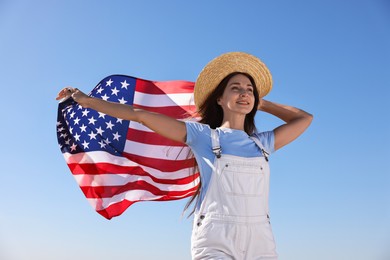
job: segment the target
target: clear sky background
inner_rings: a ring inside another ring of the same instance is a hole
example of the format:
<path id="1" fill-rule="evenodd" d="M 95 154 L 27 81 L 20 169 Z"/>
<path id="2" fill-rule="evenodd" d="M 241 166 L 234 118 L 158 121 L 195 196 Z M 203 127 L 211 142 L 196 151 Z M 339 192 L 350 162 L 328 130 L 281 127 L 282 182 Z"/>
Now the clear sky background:
<path id="1" fill-rule="evenodd" d="M 273 154 L 271 158 L 271 182 L 270 205 L 273 228 L 281 260 L 390 260 L 390 141 L 389 137 L 390 61 L 390 2 L 385 0 L 306 0 L 296 1 L 280 0 L 234 1 L 211 0 L 189 1 L 172 0 L 118 1 L 40 1 L 0 0 L 0 52 L 1 112 L 0 229 L 0 259 L 5 260 L 158 259 L 181 260 L 190 259 L 191 219 L 180 217 L 186 200 L 170 202 L 146 202 L 133 205 L 121 216 L 108 221 L 95 212 L 84 197 L 72 176 L 58 147 L 56 138 L 57 92 L 68 84 L 88 92 L 104 77 L 111 74 L 125 74 L 152 80 L 195 80 L 205 64 L 222 53 L 232 51 L 246 51 L 259 57 L 270 67 L 274 80 L 274 88 L 266 99 L 303 108 L 315 116 L 312 126 L 295 142 Z M 269 130 L 280 124 L 279 120 L 261 113 L 256 117 L 259 130 Z"/>

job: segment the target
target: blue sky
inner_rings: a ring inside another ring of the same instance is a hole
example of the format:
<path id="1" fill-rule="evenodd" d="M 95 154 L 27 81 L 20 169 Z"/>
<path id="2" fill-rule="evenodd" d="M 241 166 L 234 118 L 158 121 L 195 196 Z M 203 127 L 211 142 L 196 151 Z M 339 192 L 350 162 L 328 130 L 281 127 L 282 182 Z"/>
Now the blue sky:
<path id="1" fill-rule="evenodd" d="M 54 99 L 61 87 L 70 85 L 88 92 L 104 77 L 111 74 L 125 74 L 152 80 L 195 80 L 204 65 L 219 54 L 230 51 L 246 51 L 259 57 L 270 67 L 274 80 L 274 87 L 267 99 L 305 109 L 315 115 L 312 126 L 297 141 L 278 151 L 271 158 L 271 182 L 270 205 L 273 228 L 281 260 L 328 260 L 363 259 L 384 260 L 390 258 L 390 206 L 389 125 L 388 104 L 390 96 L 390 4 L 387 0 L 273 1 L 221 1 L 157 1 L 38 1 L 0 0 L 0 69 L 2 97 L 0 108 L 2 122 L 0 127 L 2 150 L 1 154 L 0 195 L 2 199 L 0 215 L 0 259 L 8 260 L 117 259 L 190 259 L 190 243 L 191 221 L 180 217 L 185 201 L 140 203 L 132 206 L 121 216 L 108 221 L 94 212 L 82 194 L 66 165 L 57 144 L 55 130 L 57 103 Z M 259 130 L 270 130 L 282 122 L 259 112 L 257 123 Z"/>

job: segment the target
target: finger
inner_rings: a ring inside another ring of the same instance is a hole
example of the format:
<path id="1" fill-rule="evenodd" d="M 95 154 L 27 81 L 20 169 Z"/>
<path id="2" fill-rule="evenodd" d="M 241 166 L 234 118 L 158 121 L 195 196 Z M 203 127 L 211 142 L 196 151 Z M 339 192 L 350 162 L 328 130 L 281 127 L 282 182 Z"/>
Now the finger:
<path id="1" fill-rule="evenodd" d="M 80 91 L 76 88 L 73 88 L 71 93 L 71 97 L 75 99 L 75 94 L 78 94 L 79 92 Z"/>
<path id="2" fill-rule="evenodd" d="M 77 90 L 79 89 L 75 88 L 68 87 L 65 89 L 68 94 L 72 94 L 73 93 Z"/>
<path id="3" fill-rule="evenodd" d="M 73 88 L 69 87 L 65 87 L 67 88 L 63 88 L 57 95 L 56 100 L 58 100 L 71 96 L 72 92 L 73 92 Z"/>
<path id="4" fill-rule="evenodd" d="M 68 94 L 66 89 L 62 89 L 57 95 L 56 100 L 59 100 L 63 98 Z"/>

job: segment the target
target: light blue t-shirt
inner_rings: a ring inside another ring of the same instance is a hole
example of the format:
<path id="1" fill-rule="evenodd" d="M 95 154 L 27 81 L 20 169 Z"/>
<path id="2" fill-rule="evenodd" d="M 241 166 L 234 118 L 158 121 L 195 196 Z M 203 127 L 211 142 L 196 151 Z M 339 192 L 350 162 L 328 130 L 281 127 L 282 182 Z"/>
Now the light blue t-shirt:
<path id="1" fill-rule="evenodd" d="M 214 163 L 215 156 L 212 151 L 211 132 L 209 125 L 199 123 L 191 121 L 187 121 L 186 124 L 187 134 L 186 143 L 192 150 L 197 161 L 200 172 L 202 183 L 202 187 L 200 195 L 200 200 L 198 206 L 199 206 L 205 195 L 211 178 L 212 170 L 212 166 Z M 219 136 L 220 145 L 222 149 L 222 154 L 226 154 L 244 157 L 260 157 L 264 155 L 261 150 L 245 131 L 221 127 L 216 129 Z M 263 146 L 266 152 L 270 153 L 274 152 L 274 131 L 268 131 L 266 132 L 261 132 L 253 133 L 252 136 L 258 138 Z"/>

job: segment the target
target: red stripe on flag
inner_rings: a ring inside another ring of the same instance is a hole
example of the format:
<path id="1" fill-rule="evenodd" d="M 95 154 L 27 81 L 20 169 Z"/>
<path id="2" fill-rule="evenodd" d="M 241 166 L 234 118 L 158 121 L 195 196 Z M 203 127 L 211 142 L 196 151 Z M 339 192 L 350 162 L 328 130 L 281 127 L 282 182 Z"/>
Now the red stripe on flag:
<path id="1" fill-rule="evenodd" d="M 153 145 L 163 145 L 169 147 L 183 147 L 183 143 L 170 140 L 170 139 L 165 138 L 158 134 L 154 132 L 148 132 L 135 129 L 131 128 L 129 128 L 127 134 L 127 140 L 130 140 L 136 142 L 148 144 Z"/>
<path id="2" fill-rule="evenodd" d="M 112 219 L 110 218 L 116 217 L 120 215 L 129 207 L 134 203 L 142 201 L 143 200 L 131 201 L 127 200 L 123 200 L 121 201 L 116 203 L 112 203 L 111 205 L 106 208 L 102 210 L 96 210 L 97 214 L 98 213 L 107 219 Z M 182 199 L 181 197 L 173 198 L 161 197 L 163 198 L 156 199 L 152 201 L 158 201 L 177 200 Z M 191 196 L 196 190 L 195 188 L 194 191 L 186 196 L 187 197 Z"/>
<path id="3" fill-rule="evenodd" d="M 96 210 L 97 213 L 110 220 L 111 218 L 116 217 L 120 215 L 129 207 L 133 204 L 140 201 L 132 201 L 124 200 L 113 204 L 106 208 L 102 210 Z"/>
<path id="4" fill-rule="evenodd" d="M 126 158 L 138 164 L 146 166 L 152 168 L 158 169 L 165 172 L 173 172 L 178 171 L 184 168 L 189 168 L 194 167 L 195 159 L 193 158 L 181 160 L 174 160 L 176 161 L 159 159 L 141 156 L 140 155 L 125 153 L 124 151 L 123 156 Z"/>
<path id="5" fill-rule="evenodd" d="M 137 104 L 133 104 L 133 107 L 138 108 L 152 112 L 153 112 L 166 115 L 177 119 L 185 119 L 189 118 L 193 116 L 196 110 L 196 107 L 192 105 L 182 106 L 174 106 L 168 107 L 170 106 L 160 107 L 150 107 L 144 106 Z"/>
<path id="6" fill-rule="evenodd" d="M 184 93 L 193 93 L 194 87 L 194 82 L 182 81 L 167 81 L 161 82 L 151 81 L 140 79 L 136 79 L 136 91 L 151 94 L 170 94 L 175 93 L 173 94 Z"/>

